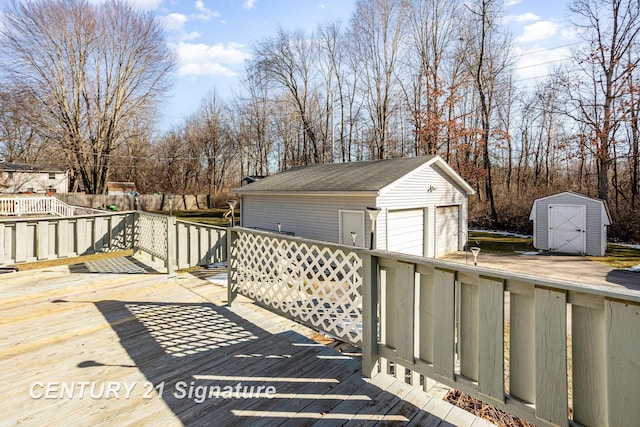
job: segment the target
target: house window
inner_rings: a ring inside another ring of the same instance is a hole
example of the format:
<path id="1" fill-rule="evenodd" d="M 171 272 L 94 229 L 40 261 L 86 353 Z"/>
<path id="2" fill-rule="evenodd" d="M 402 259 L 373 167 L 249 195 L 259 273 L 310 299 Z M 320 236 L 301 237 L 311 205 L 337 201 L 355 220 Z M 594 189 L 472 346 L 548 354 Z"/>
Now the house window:
<path id="1" fill-rule="evenodd" d="M 49 173 L 49 179 L 52 180 L 56 179 L 55 173 Z"/>
<path id="2" fill-rule="evenodd" d="M 14 172 L 13 171 L 9 171 L 7 172 L 8 176 L 9 179 L 13 179 L 14 175 Z"/>

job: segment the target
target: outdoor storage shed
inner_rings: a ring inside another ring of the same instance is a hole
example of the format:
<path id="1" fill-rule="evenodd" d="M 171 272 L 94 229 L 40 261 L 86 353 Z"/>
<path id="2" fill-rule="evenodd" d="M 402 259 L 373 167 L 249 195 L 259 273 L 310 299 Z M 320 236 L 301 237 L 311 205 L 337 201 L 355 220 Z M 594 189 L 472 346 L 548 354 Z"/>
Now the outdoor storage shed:
<path id="1" fill-rule="evenodd" d="M 610 223 L 610 218 L 606 204 L 601 200 L 570 192 L 564 192 L 535 200 L 529 219 L 533 221 L 533 243 L 535 248 L 548 251 L 596 256 L 603 256 L 606 250 L 607 234 L 607 227 Z"/>
<path id="2" fill-rule="evenodd" d="M 464 248 L 467 235 L 467 198 L 475 192 L 440 156 L 431 156 L 345 163 L 338 163 L 297 167 L 265 178 L 235 190 L 241 201 L 241 226 L 277 232 L 279 223 L 281 232 L 312 239 L 352 245 L 355 237 L 355 246 L 370 247 L 372 222 L 366 208 L 379 208 L 375 229 L 374 248 L 428 257 L 439 257 Z"/>

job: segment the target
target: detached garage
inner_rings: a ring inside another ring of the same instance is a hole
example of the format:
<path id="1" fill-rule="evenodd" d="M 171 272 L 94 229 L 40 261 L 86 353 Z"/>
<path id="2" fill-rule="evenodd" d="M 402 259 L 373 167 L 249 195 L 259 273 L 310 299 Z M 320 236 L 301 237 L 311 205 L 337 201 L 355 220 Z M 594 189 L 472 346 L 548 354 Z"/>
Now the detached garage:
<path id="1" fill-rule="evenodd" d="M 333 164 L 302 166 L 265 178 L 235 190 L 241 202 L 241 226 L 277 232 L 279 223 L 282 232 L 317 240 L 352 245 L 354 237 L 356 246 L 370 247 L 372 221 L 367 213 L 367 207 L 380 208 L 375 227 L 374 248 L 420 256 L 439 257 L 464 248 L 467 230 L 467 198 L 475 192 L 440 156 L 431 156 Z"/>
<path id="2" fill-rule="evenodd" d="M 529 219 L 533 221 L 533 243 L 535 248 L 556 252 L 596 256 L 604 256 L 606 249 L 607 235 L 606 228 L 610 223 L 610 218 L 606 204 L 601 200 L 571 192 L 565 192 L 535 200 Z"/>

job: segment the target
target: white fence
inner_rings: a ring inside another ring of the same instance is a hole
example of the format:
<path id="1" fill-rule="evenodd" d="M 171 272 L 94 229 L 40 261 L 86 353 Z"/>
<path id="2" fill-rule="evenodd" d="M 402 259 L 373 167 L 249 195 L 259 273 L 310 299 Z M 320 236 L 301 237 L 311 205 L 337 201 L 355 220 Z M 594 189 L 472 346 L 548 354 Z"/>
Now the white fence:
<path id="1" fill-rule="evenodd" d="M 0 264 L 8 264 L 60 258 L 127 249 L 132 248 L 133 238 L 133 212 L 118 212 L 87 216 L 38 218 L 13 218 L 0 220 Z"/>
<path id="2" fill-rule="evenodd" d="M 234 238 L 234 254 L 232 264 L 234 271 L 233 291 L 249 297 L 282 313 L 346 341 L 359 345 L 362 341 L 361 327 L 362 321 L 361 275 L 362 261 L 357 253 L 343 247 L 331 246 L 303 240 L 254 231 L 238 231 Z"/>
<path id="3" fill-rule="evenodd" d="M 560 425 L 611 426 L 636 425 L 640 419 L 640 294 L 612 288 L 558 282 L 536 277 L 380 251 L 373 251 L 236 228 L 229 234 L 229 302 L 239 293 L 254 299 L 288 316 L 352 342 L 362 342 L 364 376 L 392 375 L 417 387 L 426 388 L 429 379 L 451 386 L 538 425 Z"/>
<path id="4" fill-rule="evenodd" d="M 0 198 L 0 216 L 44 215 L 55 215 L 64 217 L 68 217 L 80 215 L 87 215 L 103 213 L 103 211 L 84 207 L 71 206 L 53 197 L 8 197 L 4 198 Z"/>

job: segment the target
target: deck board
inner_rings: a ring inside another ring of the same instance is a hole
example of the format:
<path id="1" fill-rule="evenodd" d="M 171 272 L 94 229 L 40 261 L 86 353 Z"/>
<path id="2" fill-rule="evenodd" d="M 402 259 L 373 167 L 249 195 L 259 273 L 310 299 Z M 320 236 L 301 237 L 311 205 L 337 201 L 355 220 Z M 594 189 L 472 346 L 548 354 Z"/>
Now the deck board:
<path id="1" fill-rule="evenodd" d="M 0 425 L 224 425 L 341 425 L 350 421 L 354 425 L 369 425 L 399 421 L 404 423 L 424 421 L 435 423 L 450 414 L 450 405 L 382 374 L 373 380 L 362 379 L 358 354 L 342 354 L 310 339 L 318 332 L 264 309 L 241 296 L 233 307 L 226 307 L 227 289 L 204 279 L 217 272 L 182 273 L 172 279 L 132 257 L 118 260 L 0 275 L 0 396 Z M 274 386 L 277 391 L 273 399 L 207 397 L 202 403 L 178 394 L 180 384 L 197 386 Z M 120 387 L 118 398 L 63 396 L 53 393 L 51 399 L 30 397 L 33 384 L 82 383 Z M 162 385 L 164 389 L 162 399 L 154 392 L 145 397 L 149 387 Z M 124 398 L 124 385 L 131 386 L 131 396 Z"/>

